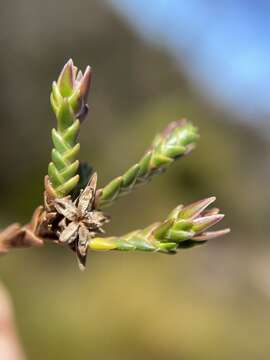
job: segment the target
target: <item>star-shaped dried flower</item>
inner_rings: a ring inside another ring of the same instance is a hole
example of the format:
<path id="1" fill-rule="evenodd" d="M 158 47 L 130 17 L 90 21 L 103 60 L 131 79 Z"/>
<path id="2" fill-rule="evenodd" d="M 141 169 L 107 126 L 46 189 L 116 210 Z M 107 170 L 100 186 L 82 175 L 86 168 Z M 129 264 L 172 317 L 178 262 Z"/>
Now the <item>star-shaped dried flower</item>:
<path id="1" fill-rule="evenodd" d="M 88 246 L 89 241 L 98 234 L 104 233 L 102 226 L 110 219 L 102 212 L 95 209 L 95 198 L 97 182 L 97 174 L 94 173 L 88 183 L 88 184 L 75 201 L 72 200 L 70 195 L 63 198 L 56 198 L 54 201 L 54 206 L 58 213 L 63 217 L 59 224 L 58 236 L 59 242 L 67 244 L 76 252 L 81 270 L 85 268 Z"/>

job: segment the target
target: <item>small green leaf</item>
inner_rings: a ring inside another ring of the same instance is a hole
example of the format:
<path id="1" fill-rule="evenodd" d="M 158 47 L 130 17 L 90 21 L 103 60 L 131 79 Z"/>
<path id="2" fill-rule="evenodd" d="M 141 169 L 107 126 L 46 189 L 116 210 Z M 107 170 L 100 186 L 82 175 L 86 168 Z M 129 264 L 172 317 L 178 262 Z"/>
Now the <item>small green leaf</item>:
<path id="1" fill-rule="evenodd" d="M 61 172 L 61 176 L 63 177 L 64 181 L 66 181 L 75 175 L 78 169 L 79 165 L 79 161 L 77 160 L 75 161 L 69 165 Z"/>
<path id="2" fill-rule="evenodd" d="M 56 82 L 53 82 L 52 87 L 52 95 L 55 103 L 58 108 L 61 104 L 63 100 L 63 98 L 60 92 Z"/>
<path id="3" fill-rule="evenodd" d="M 170 219 L 168 220 L 167 220 L 163 223 L 162 223 L 153 231 L 153 235 L 156 239 L 161 240 L 159 239 L 164 239 L 168 231 L 170 230 L 174 220 Z"/>
<path id="4" fill-rule="evenodd" d="M 107 186 L 103 188 L 102 193 L 101 201 L 111 200 L 112 199 L 117 196 L 117 195 L 119 191 L 123 180 L 122 181 L 122 177 L 118 177 L 110 182 Z"/>
<path id="5" fill-rule="evenodd" d="M 175 158 L 179 156 L 184 154 L 186 150 L 186 147 L 182 146 L 169 146 L 164 149 L 164 155 L 171 158 Z"/>
<path id="6" fill-rule="evenodd" d="M 48 167 L 48 174 L 52 183 L 53 186 L 56 187 L 62 184 L 63 183 L 63 179 L 56 168 L 54 164 L 51 162 Z"/>
<path id="7" fill-rule="evenodd" d="M 64 161 L 66 161 L 73 162 L 76 158 L 77 157 L 80 150 L 80 145 L 78 142 L 73 148 L 69 149 L 64 152 L 63 157 Z"/>
<path id="8" fill-rule="evenodd" d="M 77 139 L 80 126 L 80 122 L 77 118 L 72 125 L 67 128 L 63 135 L 63 139 L 72 146 L 74 146 L 76 142 Z"/>
<path id="9" fill-rule="evenodd" d="M 146 153 L 140 161 L 139 163 L 140 169 L 140 171 L 138 173 L 138 177 L 142 177 L 147 173 L 149 164 L 151 159 L 152 154 L 153 153 L 150 152 Z"/>
<path id="10" fill-rule="evenodd" d="M 74 123 L 75 119 L 74 113 L 68 102 L 68 99 L 63 99 L 63 101 L 59 109 L 57 116 L 58 129 L 60 132 L 64 132 L 66 130 Z"/>
<path id="11" fill-rule="evenodd" d="M 157 154 L 153 156 L 151 160 L 151 167 L 154 168 L 170 165 L 173 161 L 174 160 L 164 155 L 160 154 Z"/>
<path id="12" fill-rule="evenodd" d="M 52 138 L 54 147 L 61 153 L 66 152 L 68 149 L 69 151 L 69 146 L 65 143 L 62 137 L 56 130 L 57 129 L 52 129 Z"/>
<path id="13" fill-rule="evenodd" d="M 73 90 L 73 76 L 74 78 L 73 70 L 73 63 L 71 59 L 64 65 L 63 70 L 62 70 L 57 82 L 57 85 L 62 96 L 64 97 L 68 97 L 72 94 Z"/>
<path id="14" fill-rule="evenodd" d="M 140 170 L 140 166 L 137 164 L 136 164 L 128 170 L 123 176 L 123 186 L 126 187 L 127 187 L 133 184 L 136 179 L 137 176 Z"/>
<path id="15" fill-rule="evenodd" d="M 54 148 L 52 150 L 52 161 L 55 165 L 57 168 L 58 169 L 60 170 L 64 168 L 68 165 L 64 160 L 61 154 Z"/>
<path id="16" fill-rule="evenodd" d="M 172 230 L 169 230 L 166 236 L 166 239 L 170 241 L 174 241 L 178 242 L 187 240 L 193 237 L 195 233 L 192 231 L 175 230 L 171 229 Z"/>
<path id="17" fill-rule="evenodd" d="M 136 249 L 134 245 L 130 243 L 123 239 L 116 239 L 115 243 L 118 250 L 127 251 L 135 250 Z"/>
<path id="18" fill-rule="evenodd" d="M 58 195 L 59 194 L 61 196 L 65 196 L 70 193 L 73 188 L 75 188 L 79 181 L 79 175 L 77 175 L 70 179 L 62 185 L 59 186 L 55 189 Z"/>
<path id="19" fill-rule="evenodd" d="M 183 230 L 187 231 L 191 229 L 193 225 L 194 224 L 190 221 L 183 219 L 179 219 L 181 220 L 178 220 L 174 223 L 173 228 L 175 230 Z M 193 230 L 195 231 L 194 228 Z"/>

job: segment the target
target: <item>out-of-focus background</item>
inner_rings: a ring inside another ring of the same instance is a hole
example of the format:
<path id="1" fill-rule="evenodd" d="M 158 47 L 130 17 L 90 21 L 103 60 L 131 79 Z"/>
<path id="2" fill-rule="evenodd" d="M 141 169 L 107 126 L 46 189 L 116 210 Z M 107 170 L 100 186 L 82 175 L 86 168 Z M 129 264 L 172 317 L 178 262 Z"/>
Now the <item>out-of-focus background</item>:
<path id="1" fill-rule="evenodd" d="M 192 155 L 178 162 L 163 176 L 119 201 L 110 211 L 114 222 L 108 227 L 108 234 L 120 234 L 163 218 L 176 204 L 192 202 L 211 195 L 217 195 L 217 204 L 227 214 L 223 224 L 232 228 L 232 233 L 225 238 L 212 241 L 208 246 L 190 250 L 175 256 L 134 253 L 90 254 L 87 271 L 80 274 L 72 252 L 51 244 L 41 249 L 14 251 L 0 260 L 1 281 L 5 284 L 13 299 L 18 329 L 27 356 L 29 360 L 84 359 L 198 360 L 207 359 L 270 359 L 270 248 L 269 244 L 270 114 L 270 5 L 268 1 L 150 0 L 72 1 L 11 0 L 1 3 L 0 22 L 1 57 L 0 62 L 0 126 L 1 130 L 0 223 L 2 227 L 14 221 L 27 222 L 32 211 L 42 200 L 43 181 L 50 155 L 49 133 L 55 122 L 49 103 L 50 86 L 66 60 L 71 57 L 80 68 L 90 64 L 94 71 L 89 116 L 80 135 L 82 145 L 81 158 L 90 161 L 98 172 L 101 186 L 137 161 L 152 140 L 154 134 L 171 121 L 186 116 L 200 128 L 201 140 Z"/>

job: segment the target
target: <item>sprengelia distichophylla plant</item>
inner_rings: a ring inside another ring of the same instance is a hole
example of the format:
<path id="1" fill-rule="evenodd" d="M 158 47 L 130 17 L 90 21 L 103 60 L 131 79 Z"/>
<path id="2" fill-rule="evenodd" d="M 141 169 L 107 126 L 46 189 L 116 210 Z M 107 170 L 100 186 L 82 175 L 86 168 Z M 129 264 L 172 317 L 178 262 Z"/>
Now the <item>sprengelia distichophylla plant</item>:
<path id="1" fill-rule="evenodd" d="M 122 236 L 104 237 L 104 228 L 106 223 L 110 221 L 109 217 L 103 210 L 111 205 L 120 197 L 129 193 L 139 185 L 149 182 L 154 176 L 162 173 L 176 160 L 192 151 L 199 137 L 197 129 L 187 120 L 181 120 L 170 123 L 165 130 L 155 137 L 150 147 L 138 162 L 127 170 L 123 175 L 118 177 L 102 188 L 97 187 L 97 173 L 91 171 L 89 166 L 81 163 L 78 159 L 80 148 L 78 137 L 79 131 L 88 113 L 87 99 L 89 94 L 91 79 L 91 68 L 87 67 L 84 74 L 74 66 L 70 59 L 64 67 L 59 76 L 57 81 L 52 83 L 52 90 L 50 98 L 53 111 L 56 117 L 56 126 L 52 131 L 52 139 L 53 147 L 47 175 L 45 177 L 44 204 L 35 209 L 31 222 L 23 226 L 16 223 L 9 226 L 0 233 L 0 253 L 5 253 L 11 248 L 43 245 L 45 241 L 53 241 L 58 244 L 66 245 L 76 253 L 80 268 L 85 268 L 87 254 L 89 250 L 102 251 L 118 250 L 123 251 L 138 251 L 159 252 L 167 254 L 174 254 L 181 250 L 204 244 L 210 239 L 227 234 L 229 229 L 214 231 L 207 231 L 224 217 L 217 208 L 206 209 L 215 201 L 215 197 L 210 197 L 186 206 L 178 205 L 167 217 L 164 221 L 157 222 L 143 229 L 134 231 Z"/>

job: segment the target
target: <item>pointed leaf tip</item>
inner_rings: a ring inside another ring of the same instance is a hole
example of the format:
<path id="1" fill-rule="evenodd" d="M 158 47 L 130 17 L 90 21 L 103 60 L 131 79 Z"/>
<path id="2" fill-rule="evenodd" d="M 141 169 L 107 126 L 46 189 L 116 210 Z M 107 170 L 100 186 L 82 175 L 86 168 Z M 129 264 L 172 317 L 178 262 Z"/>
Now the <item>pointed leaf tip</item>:
<path id="1" fill-rule="evenodd" d="M 69 59 L 67 62 L 68 65 L 73 66 L 74 66 L 73 60 L 74 59 L 70 58 Z"/>
<path id="2" fill-rule="evenodd" d="M 72 94 L 74 83 L 73 85 L 74 74 L 74 70 L 73 61 L 70 59 L 64 66 L 58 78 L 57 83 L 58 87 L 60 92 L 63 97 L 67 97 L 71 95 Z"/>
<path id="3" fill-rule="evenodd" d="M 193 222 L 193 227 L 192 229 L 197 233 L 199 233 L 216 224 L 224 218 L 224 214 L 216 214 L 214 215 L 206 216 L 194 219 Z"/>
<path id="4" fill-rule="evenodd" d="M 88 65 L 81 79 L 80 80 L 80 85 L 79 85 L 81 97 L 83 98 L 85 103 L 87 102 L 87 98 L 89 94 L 91 83 L 91 69 Z"/>
<path id="5" fill-rule="evenodd" d="M 231 230 L 230 228 L 226 228 L 221 230 L 215 231 L 204 232 L 199 235 L 194 237 L 193 239 L 197 241 L 207 241 L 216 238 L 226 235 L 231 232 Z"/>
<path id="6" fill-rule="evenodd" d="M 197 217 L 211 204 L 216 200 L 216 197 L 212 196 L 212 197 L 207 198 L 193 203 L 183 208 L 179 215 L 182 218 L 187 219 L 185 218 L 189 218 L 193 219 Z"/>

